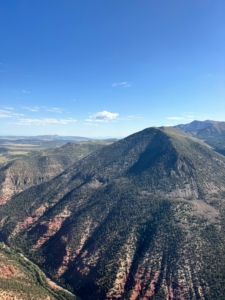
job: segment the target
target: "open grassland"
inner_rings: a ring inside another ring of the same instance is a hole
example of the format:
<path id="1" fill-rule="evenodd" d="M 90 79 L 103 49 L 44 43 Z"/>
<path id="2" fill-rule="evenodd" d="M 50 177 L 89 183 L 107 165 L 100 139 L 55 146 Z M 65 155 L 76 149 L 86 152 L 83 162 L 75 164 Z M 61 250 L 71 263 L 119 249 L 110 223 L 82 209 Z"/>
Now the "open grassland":
<path id="1" fill-rule="evenodd" d="M 77 151 L 77 149 L 72 149 L 70 144 L 76 144 L 80 146 L 78 146 L 81 158 L 96 149 L 110 144 L 113 142 L 111 141 L 100 141 L 96 140 L 74 142 L 68 144 L 69 146 L 65 148 L 62 148 L 61 153 L 59 148 L 68 143 L 65 141 L 57 141 L 59 140 L 51 141 L 33 141 L 25 140 L 27 141 L 19 140 L 14 140 L 12 139 L 8 140 L 4 140 L 0 138 L 0 168 L 4 167 L 5 165 L 14 160 L 28 157 L 38 155 L 43 156 L 52 155 L 58 147 L 60 153 L 64 154 L 67 148 L 71 148 L 71 155 L 73 151 Z"/>
<path id="2" fill-rule="evenodd" d="M 31 155 L 37 154 L 37 150 L 38 151 L 44 150 L 49 148 L 49 144 L 47 143 L 31 143 L 25 142 L 27 143 L 19 142 L 4 142 L 0 140 L 0 168 L 4 167 L 5 165 L 14 160 L 30 156 Z M 52 143 L 52 148 L 55 148 L 61 146 L 61 143 L 60 145 Z"/>
<path id="3" fill-rule="evenodd" d="M 30 152 L 26 151 L 9 151 L 8 154 L 9 156 L 22 155 L 26 155 Z"/>
<path id="4" fill-rule="evenodd" d="M 16 159 L 18 159 L 27 156 L 32 152 L 27 150 L 29 149 L 24 150 L 20 149 L 16 148 L 18 149 L 5 149 L 7 150 L 2 153 L 0 151 L 0 168 L 4 167 L 6 164 Z"/>
<path id="5" fill-rule="evenodd" d="M 4 143 L 1 145 L 3 145 L 9 148 L 16 148 L 14 147 L 18 148 L 22 148 L 25 147 L 25 148 L 30 147 L 28 148 L 33 147 L 35 148 L 39 146 L 38 145 L 25 143 L 21 144 L 15 143 Z"/>

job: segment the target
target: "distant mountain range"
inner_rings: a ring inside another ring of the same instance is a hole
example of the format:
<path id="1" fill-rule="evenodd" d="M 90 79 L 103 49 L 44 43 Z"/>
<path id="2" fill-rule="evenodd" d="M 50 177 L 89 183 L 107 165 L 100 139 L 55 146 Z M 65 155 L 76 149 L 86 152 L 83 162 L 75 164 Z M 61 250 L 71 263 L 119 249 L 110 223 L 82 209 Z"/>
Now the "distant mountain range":
<path id="1" fill-rule="evenodd" d="M 175 126 L 175 128 L 179 128 L 190 135 L 204 141 L 206 143 L 214 148 L 214 150 L 224 155 L 225 155 L 225 122 L 213 121 L 208 120 L 204 121 L 194 121 L 188 124 L 182 124 Z"/>
<path id="2" fill-rule="evenodd" d="M 179 128 L 185 132 L 188 132 L 197 130 L 206 128 L 211 126 L 219 122 L 217 121 L 208 120 L 202 121 L 198 121 L 196 120 L 192 122 L 187 124 L 180 124 L 173 127 L 178 128 Z"/>
<path id="3" fill-rule="evenodd" d="M 39 135 L 37 136 L 0 136 L 0 139 L 3 140 L 12 140 L 16 141 L 16 140 L 20 141 L 23 140 L 24 142 L 29 141 L 52 141 L 61 140 L 69 142 L 70 141 L 82 141 L 91 140 L 91 138 L 76 136 L 68 136 L 50 135 Z"/>
<path id="4" fill-rule="evenodd" d="M 126 300 L 169 299 L 223 299 L 225 291 L 225 157 L 215 152 L 210 146 L 177 128 L 163 127 L 161 128 L 148 128 L 96 151 L 69 166 L 66 170 L 47 182 L 34 186 L 14 196 L 4 205 L 0 206 L 0 239 L 9 246 L 23 253 L 35 262 L 52 278 L 61 284 L 70 286 L 74 293 L 84 300 L 107 300 L 122 299 Z"/>

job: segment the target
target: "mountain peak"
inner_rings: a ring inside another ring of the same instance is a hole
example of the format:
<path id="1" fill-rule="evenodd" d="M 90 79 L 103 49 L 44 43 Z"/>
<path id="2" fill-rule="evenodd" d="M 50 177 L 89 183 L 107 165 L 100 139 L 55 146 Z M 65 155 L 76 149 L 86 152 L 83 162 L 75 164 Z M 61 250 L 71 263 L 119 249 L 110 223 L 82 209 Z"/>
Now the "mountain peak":
<path id="1" fill-rule="evenodd" d="M 201 121 L 195 120 L 190 123 L 184 124 L 180 124 L 173 127 L 178 128 L 179 128 L 185 132 L 187 132 L 200 129 L 206 128 L 212 126 L 212 125 L 217 123 L 218 121 L 209 120 Z"/>
<path id="2" fill-rule="evenodd" d="M 142 299 L 199 299 L 201 294 L 206 299 L 216 299 L 214 295 L 224 296 L 224 267 L 221 263 L 225 246 L 224 230 L 225 226 L 224 215 L 225 207 L 223 199 L 225 176 L 225 158 L 218 154 L 208 147 L 183 133 L 178 129 L 150 127 L 116 142 L 95 152 L 76 162 L 62 173 L 46 183 L 31 188 L 15 196 L 0 208 L 0 237 L 9 244 L 22 248 L 25 253 L 54 279 L 59 282 L 65 282 L 80 297 L 87 300 Z"/>

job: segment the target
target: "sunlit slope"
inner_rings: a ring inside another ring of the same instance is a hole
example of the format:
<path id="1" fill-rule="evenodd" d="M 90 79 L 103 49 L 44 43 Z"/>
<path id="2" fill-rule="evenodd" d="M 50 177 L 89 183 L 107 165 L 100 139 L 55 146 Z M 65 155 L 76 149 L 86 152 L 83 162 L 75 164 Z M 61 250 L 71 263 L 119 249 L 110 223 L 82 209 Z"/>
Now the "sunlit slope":
<path id="1" fill-rule="evenodd" d="M 197 138 L 206 141 L 204 142 L 208 144 L 211 146 L 218 152 L 224 155 L 225 155 L 225 122 L 219 122 L 211 126 L 200 130 L 194 131 L 190 131 L 189 134 Z"/>
<path id="2" fill-rule="evenodd" d="M 191 122 L 186 124 L 180 124 L 173 127 L 178 128 L 179 128 L 185 132 L 188 132 L 198 130 L 204 129 L 210 127 L 214 124 L 218 123 L 218 121 L 209 120 L 201 121 L 195 120 Z"/>
<path id="3" fill-rule="evenodd" d="M 32 188 L 14 197 L 5 205 L 0 208 L 1 238 L 10 244 L 21 248 L 48 273 L 60 282 L 70 284 L 76 294 L 84 299 L 198 299 L 223 299 L 225 282 L 225 238 L 223 233 L 225 229 L 224 215 L 225 209 L 224 201 L 225 179 L 225 158 L 208 147 L 174 131 L 169 132 L 164 129 L 148 128 L 93 153 L 74 164 L 52 180 Z"/>
<path id="4" fill-rule="evenodd" d="M 0 300 L 7 300 L 13 299 L 22 300 L 74 300 L 78 299 L 70 293 L 57 286 L 52 282 L 46 278 L 42 271 L 36 266 L 22 255 L 15 251 L 13 251 L 3 243 L 0 243 Z"/>
<path id="5" fill-rule="evenodd" d="M 72 143 L 90 140 L 90 139 L 84 137 L 68 136 L 47 135 L 43 136 L 0 136 L 0 168 L 4 167 L 10 162 L 16 159 L 20 159 L 33 154 L 37 151 L 40 151 L 44 149 L 56 148 L 62 146 L 68 142 L 72 142 Z"/>

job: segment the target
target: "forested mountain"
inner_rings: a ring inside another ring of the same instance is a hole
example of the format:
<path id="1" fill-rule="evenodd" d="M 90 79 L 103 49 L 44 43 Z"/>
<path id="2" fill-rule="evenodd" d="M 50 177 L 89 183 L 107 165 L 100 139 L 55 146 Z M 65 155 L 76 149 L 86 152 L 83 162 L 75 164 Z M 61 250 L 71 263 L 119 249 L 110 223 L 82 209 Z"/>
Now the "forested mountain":
<path id="1" fill-rule="evenodd" d="M 75 294 L 86 300 L 121 299 L 127 300 L 150 299 L 224 299 L 225 289 L 225 203 L 225 158 L 207 146 L 172 128 L 148 128 L 113 144 L 105 147 L 80 160 L 51 180 L 38 186 L 34 186 L 15 196 L 0 208 L 0 238 L 9 245 L 24 253 L 34 261 L 53 278 L 62 284 L 69 284 Z"/>
<path id="2" fill-rule="evenodd" d="M 214 124 L 213 125 L 203 129 L 195 130 L 188 132 L 190 135 L 199 139 L 204 140 L 204 142 L 208 144 L 213 147 L 216 151 L 224 155 L 225 155 L 225 122 L 218 122 Z"/>
<path id="3" fill-rule="evenodd" d="M 38 151 L 19 159 L 17 159 L 7 164 L 7 165 L 0 169 L 0 205 L 5 204 L 7 200 L 9 200 L 12 195 L 20 192 L 34 185 L 36 185 L 49 180 L 63 171 L 75 162 L 106 145 L 110 144 L 110 142 L 98 141 L 83 141 L 85 142 L 68 143 L 60 147 L 52 149 L 46 149 L 42 151 Z"/>
<path id="4" fill-rule="evenodd" d="M 217 121 L 207 120 L 203 121 L 199 121 L 195 120 L 195 121 L 185 124 L 180 124 L 173 127 L 178 128 L 179 128 L 185 132 L 193 131 L 206 128 L 211 126 L 219 122 Z"/>

